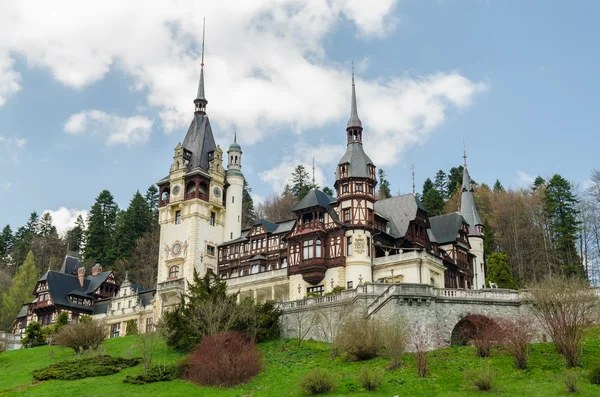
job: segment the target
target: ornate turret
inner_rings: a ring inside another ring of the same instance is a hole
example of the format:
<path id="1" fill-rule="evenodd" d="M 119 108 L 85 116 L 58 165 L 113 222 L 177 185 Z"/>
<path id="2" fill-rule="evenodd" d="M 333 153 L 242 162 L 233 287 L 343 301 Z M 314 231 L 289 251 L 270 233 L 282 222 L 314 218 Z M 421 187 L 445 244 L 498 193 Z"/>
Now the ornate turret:
<path id="1" fill-rule="evenodd" d="M 463 159 L 464 157 L 463 176 L 460 212 L 463 216 L 469 225 L 469 236 L 483 236 L 483 224 L 476 209 L 474 200 L 473 189 L 471 185 L 471 179 L 468 172 L 466 158 L 467 158 L 466 151 L 464 151 Z"/>
<path id="2" fill-rule="evenodd" d="M 237 133 L 234 131 L 234 140 L 227 151 L 228 161 L 228 165 L 226 175 L 227 186 L 225 204 L 227 210 L 226 213 L 224 239 L 225 241 L 235 239 L 241 237 L 241 225 L 242 205 L 243 195 L 244 177 L 241 171 L 241 164 L 242 152 L 241 147 L 237 142 Z"/>
<path id="3" fill-rule="evenodd" d="M 194 99 L 195 109 L 195 114 L 206 114 L 206 108 L 208 101 L 205 96 L 204 79 L 204 74 L 203 70 L 204 64 L 204 48 L 205 28 L 203 24 L 203 34 L 201 54 L 201 69 L 198 89 L 196 98 Z"/>
<path id="4" fill-rule="evenodd" d="M 242 152 L 241 147 L 237 142 L 237 134 L 238 133 L 234 132 L 234 139 L 233 143 L 229 147 L 227 152 L 228 156 L 228 160 L 227 175 L 228 177 L 238 173 L 241 174 L 241 169 L 242 165 L 241 164 Z"/>

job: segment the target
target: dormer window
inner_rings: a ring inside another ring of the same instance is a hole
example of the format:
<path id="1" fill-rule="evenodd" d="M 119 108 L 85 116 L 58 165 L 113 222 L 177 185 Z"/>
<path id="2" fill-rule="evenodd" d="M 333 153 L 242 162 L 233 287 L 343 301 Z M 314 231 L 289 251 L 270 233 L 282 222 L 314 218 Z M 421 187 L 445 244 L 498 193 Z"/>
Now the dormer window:
<path id="1" fill-rule="evenodd" d="M 363 191 L 363 184 L 361 183 L 356 183 L 356 192 L 358 192 L 362 193 Z"/>

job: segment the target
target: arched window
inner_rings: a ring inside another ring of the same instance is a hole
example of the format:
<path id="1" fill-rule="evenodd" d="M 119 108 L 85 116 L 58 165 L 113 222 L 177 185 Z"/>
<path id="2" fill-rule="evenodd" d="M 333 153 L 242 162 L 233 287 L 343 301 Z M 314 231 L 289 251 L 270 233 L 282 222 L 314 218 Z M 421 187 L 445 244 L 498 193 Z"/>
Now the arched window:
<path id="1" fill-rule="evenodd" d="M 186 194 L 190 194 L 195 193 L 196 189 L 195 182 L 192 181 L 187 184 L 186 190 Z"/>
<path id="2" fill-rule="evenodd" d="M 161 200 L 165 201 L 169 199 L 169 193 L 166 189 L 165 191 L 163 191 L 161 198 Z"/>
<path id="3" fill-rule="evenodd" d="M 179 276 L 179 266 L 171 266 L 169 270 L 169 278 L 171 279 L 178 278 Z"/>
<path id="4" fill-rule="evenodd" d="M 320 239 L 316 239 L 315 242 L 315 257 L 318 258 L 322 257 L 322 244 Z"/>
<path id="5" fill-rule="evenodd" d="M 238 164 L 238 156 L 235 156 L 235 164 Z"/>
<path id="6" fill-rule="evenodd" d="M 303 242 L 303 259 L 305 260 L 314 258 L 313 257 L 313 251 L 314 241 L 312 240 L 307 240 Z"/>
<path id="7" fill-rule="evenodd" d="M 199 186 L 200 193 L 205 194 L 209 193 L 208 192 L 208 189 L 206 185 L 207 184 L 201 183 Z"/>

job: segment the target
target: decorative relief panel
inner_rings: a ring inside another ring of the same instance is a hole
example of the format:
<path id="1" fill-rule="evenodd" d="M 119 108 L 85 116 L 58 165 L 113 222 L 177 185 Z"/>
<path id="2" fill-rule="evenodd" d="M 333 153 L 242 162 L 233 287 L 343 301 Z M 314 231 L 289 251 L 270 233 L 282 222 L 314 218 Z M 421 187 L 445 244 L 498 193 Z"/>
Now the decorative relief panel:
<path id="1" fill-rule="evenodd" d="M 355 252 L 358 254 L 363 254 L 365 251 L 366 243 L 364 237 L 361 235 L 355 239 Z"/>

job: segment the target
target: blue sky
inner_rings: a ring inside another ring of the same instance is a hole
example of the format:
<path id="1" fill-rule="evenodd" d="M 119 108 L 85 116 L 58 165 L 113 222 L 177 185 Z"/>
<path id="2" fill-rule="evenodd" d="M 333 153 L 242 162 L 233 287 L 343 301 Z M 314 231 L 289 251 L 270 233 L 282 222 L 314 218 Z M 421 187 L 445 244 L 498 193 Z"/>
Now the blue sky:
<path id="1" fill-rule="evenodd" d="M 135 190 L 143 190 L 168 173 L 175 144 L 183 139 L 191 118 L 199 70 L 199 45 L 203 16 L 207 18 L 205 74 L 209 116 L 219 145 L 227 147 L 236 128 L 244 151 L 243 170 L 258 200 L 281 188 L 295 164 L 310 164 L 315 155 L 318 182 L 332 186 L 335 166 L 345 147 L 345 123 L 349 115 L 351 59 L 356 61 L 359 114 L 363 122 L 366 152 L 388 174 L 394 193 L 411 191 L 411 164 L 415 165 L 418 191 L 426 177 L 461 163 L 464 139 L 471 175 L 476 181 L 492 184 L 498 177 L 505 186 L 527 186 L 532 176 L 558 173 L 584 187 L 596 162 L 598 114 L 599 28 L 594 17 L 600 10 L 600 3 L 593 1 L 382 0 L 375 2 L 352 1 L 284 0 L 275 5 L 268 1 L 238 3 L 188 2 L 174 2 L 168 5 L 107 2 L 92 9 L 86 4 L 48 5 L 2 2 L 0 13 L 0 225 L 22 226 L 31 211 L 51 211 L 63 230 L 79 212 L 88 210 L 101 189 L 110 189 L 121 207 L 126 207 Z"/>

